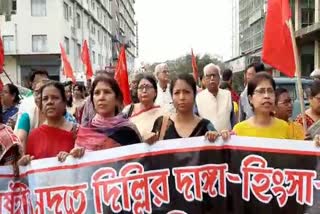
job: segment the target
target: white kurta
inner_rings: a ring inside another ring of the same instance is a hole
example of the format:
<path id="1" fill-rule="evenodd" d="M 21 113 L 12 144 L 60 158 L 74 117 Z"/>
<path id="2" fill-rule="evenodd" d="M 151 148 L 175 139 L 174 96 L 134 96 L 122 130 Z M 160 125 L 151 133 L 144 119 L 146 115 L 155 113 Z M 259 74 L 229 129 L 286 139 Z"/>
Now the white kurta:
<path id="1" fill-rule="evenodd" d="M 170 93 L 169 88 L 169 84 L 164 92 L 162 88 L 161 88 L 159 84 L 157 86 L 157 97 L 155 101 L 155 105 L 158 105 L 162 107 L 165 111 L 170 112 L 174 111 L 173 103 L 171 94 Z"/>
<path id="2" fill-rule="evenodd" d="M 19 108 L 17 120 L 14 131 L 15 130 L 16 132 L 17 130 L 20 118 L 23 113 L 28 113 L 30 118 L 30 127 L 33 127 L 33 122 L 32 122 L 35 116 L 35 111 L 37 107 L 35 101 L 34 95 L 27 97 L 22 100 L 20 105 Z"/>
<path id="3" fill-rule="evenodd" d="M 226 130 L 230 130 L 231 128 L 231 118 L 230 120 L 232 109 L 232 100 L 230 91 L 222 89 L 219 89 L 217 96 L 215 96 L 206 89 L 199 93 L 196 97 L 196 102 L 198 110 L 200 116 L 211 121 L 217 131 Z"/>

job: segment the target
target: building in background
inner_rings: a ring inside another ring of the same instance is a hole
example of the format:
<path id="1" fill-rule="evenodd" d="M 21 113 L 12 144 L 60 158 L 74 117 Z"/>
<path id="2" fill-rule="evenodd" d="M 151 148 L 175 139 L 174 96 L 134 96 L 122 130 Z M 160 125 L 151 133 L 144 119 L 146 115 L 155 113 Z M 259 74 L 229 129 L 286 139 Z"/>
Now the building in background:
<path id="1" fill-rule="evenodd" d="M 128 69 L 132 70 L 136 54 L 135 37 L 135 28 L 133 0 L 41 0 L 25 0 L 23 1 L 16 1 L 14 14 L 8 19 L 6 14 L 0 15 L 0 31 L 4 43 L 5 53 L 5 69 L 13 81 L 23 85 L 30 73 L 32 69 L 46 69 L 53 80 L 54 79 L 64 81 L 61 64 L 59 43 L 63 44 L 76 75 L 77 80 L 84 81 L 84 67 L 80 59 L 82 44 L 84 40 L 88 41 L 91 56 L 91 60 L 94 70 L 102 70 L 108 67 L 114 67 L 116 62 L 120 46 L 124 43 L 127 47 L 128 63 Z"/>
<path id="2" fill-rule="evenodd" d="M 239 50 L 238 55 L 233 55 L 233 58 L 225 62 L 235 71 L 233 72 L 239 72 L 243 71 L 247 65 L 253 62 L 261 61 L 262 47 L 264 31 L 264 25 L 267 8 L 267 0 L 233 0 L 233 5 L 239 4 L 239 7 L 233 6 L 233 17 L 239 16 L 239 27 L 235 26 L 234 33 L 234 41 L 238 39 L 239 43 L 233 42 L 233 50 Z M 291 0 L 292 18 L 295 28 L 295 33 L 299 52 L 301 60 L 302 75 L 307 76 L 315 69 L 320 68 L 320 20 L 319 16 L 320 10 L 320 0 Z M 239 29 L 239 33 L 237 33 L 237 29 Z M 235 18 L 234 23 L 237 23 Z"/>
<path id="3" fill-rule="evenodd" d="M 232 0 L 232 56 L 233 58 L 239 56 L 240 54 L 239 37 L 239 0 Z"/>
<path id="4" fill-rule="evenodd" d="M 134 6 L 135 0 L 109 0 L 112 2 L 113 20 L 113 50 L 113 61 L 115 65 L 119 54 L 120 46 L 124 44 L 126 48 L 127 52 L 126 52 L 128 70 L 133 71 L 134 69 L 134 61 L 137 55 L 136 52 L 136 26 L 134 16 L 135 18 L 135 13 Z"/>

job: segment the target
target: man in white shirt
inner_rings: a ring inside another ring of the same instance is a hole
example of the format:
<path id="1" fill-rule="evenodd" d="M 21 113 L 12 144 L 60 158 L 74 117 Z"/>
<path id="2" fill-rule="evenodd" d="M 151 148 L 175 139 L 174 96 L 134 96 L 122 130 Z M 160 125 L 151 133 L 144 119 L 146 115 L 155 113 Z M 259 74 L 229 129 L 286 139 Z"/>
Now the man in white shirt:
<path id="1" fill-rule="evenodd" d="M 240 93 L 239 110 L 239 120 L 240 122 L 250 118 L 253 114 L 252 106 L 250 105 L 247 93 L 247 85 L 248 83 L 258 72 L 266 70 L 265 69 L 264 64 L 260 63 L 251 63 L 246 69 L 244 73 L 244 76 L 245 88 L 241 94 Z"/>
<path id="2" fill-rule="evenodd" d="M 196 101 L 198 112 L 200 116 L 207 119 L 211 121 L 217 131 L 227 130 L 231 130 L 232 126 L 231 122 L 233 118 L 232 119 L 233 113 L 233 108 L 231 94 L 229 90 L 219 89 L 220 79 L 220 68 L 216 64 L 210 63 L 203 68 L 204 75 L 206 86 L 207 88 L 199 93 L 196 97 Z"/>
<path id="3" fill-rule="evenodd" d="M 36 107 L 35 99 L 33 93 L 32 95 L 22 100 L 22 101 L 19 107 L 17 122 L 15 127 L 15 131 L 17 131 L 18 126 L 21 115 L 24 113 L 34 114 L 34 111 Z M 30 77 L 30 83 L 32 91 L 34 90 L 36 85 L 43 80 L 48 79 L 49 77 L 49 75 L 47 71 L 45 70 L 32 70 L 32 73 Z"/>
<path id="4" fill-rule="evenodd" d="M 155 68 L 155 75 L 158 81 L 157 88 L 157 97 L 155 101 L 155 105 L 158 105 L 162 107 L 167 111 L 173 111 L 172 97 L 171 96 L 169 88 L 169 80 L 170 82 L 169 75 L 169 69 L 167 64 L 165 63 L 160 63 L 162 64 L 158 64 Z"/>

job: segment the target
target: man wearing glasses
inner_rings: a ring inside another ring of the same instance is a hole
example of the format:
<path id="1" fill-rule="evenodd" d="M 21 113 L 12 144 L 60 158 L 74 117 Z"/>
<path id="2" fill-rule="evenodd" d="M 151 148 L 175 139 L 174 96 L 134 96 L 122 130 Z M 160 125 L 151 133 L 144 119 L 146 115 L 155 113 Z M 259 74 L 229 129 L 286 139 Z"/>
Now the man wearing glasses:
<path id="1" fill-rule="evenodd" d="M 157 97 L 155 101 L 155 105 L 158 105 L 164 108 L 166 111 L 171 112 L 173 111 L 173 103 L 169 88 L 170 88 L 169 85 L 170 78 L 169 77 L 169 69 L 167 64 L 165 63 L 160 63 L 162 64 L 158 64 L 155 68 L 155 75 L 158 81 L 157 88 Z"/>
<path id="2" fill-rule="evenodd" d="M 320 69 L 315 69 L 310 75 L 310 77 L 314 80 L 320 80 Z"/>
<path id="3" fill-rule="evenodd" d="M 277 88 L 275 92 L 275 116 L 279 119 L 281 119 L 289 123 L 289 136 L 293 136 L 295 140 L 304 140 L 305 136 L 305 134 L 302 125 L 297 122 L 295 122 L 290 119 L 292 115 L 293 107 L 292 101 L 287 89 L 283 88 Z"/>
<path id="4" fill-rule="evenodd" d="M 233 116 L 234 116 L 233 112 L 233 108 L 231 94 L 229 90 L 219 89 L 220 79 L 220 68 L 216 65 L 212 63 L 206 65 L 203 70 L 204 74 L 205 82 L 207 88 L 199 93 L 196 97 L 196 102 L 198 110 L 199 116 L 208 119 L 214 126 L 217 131 L 227 130 L 231 130 L 232 126 Z"/>

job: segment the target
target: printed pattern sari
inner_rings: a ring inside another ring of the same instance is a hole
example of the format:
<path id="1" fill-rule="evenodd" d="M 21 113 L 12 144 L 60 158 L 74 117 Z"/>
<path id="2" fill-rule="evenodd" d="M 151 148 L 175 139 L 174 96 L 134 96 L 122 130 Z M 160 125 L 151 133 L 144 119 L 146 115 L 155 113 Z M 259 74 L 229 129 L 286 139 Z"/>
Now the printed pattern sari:
<path id="1" fill-rule="evenodd" d="M 308 129 L 316 122 L 307 114 L 305 114 L 305 116 L 307 128 Z M 299 114 L 296 119 L 295 121 L 299 123 L 303 126 L 303 121 L 302 114 Z"/>

